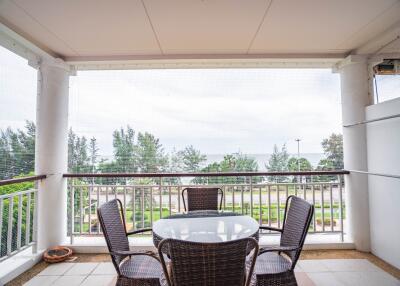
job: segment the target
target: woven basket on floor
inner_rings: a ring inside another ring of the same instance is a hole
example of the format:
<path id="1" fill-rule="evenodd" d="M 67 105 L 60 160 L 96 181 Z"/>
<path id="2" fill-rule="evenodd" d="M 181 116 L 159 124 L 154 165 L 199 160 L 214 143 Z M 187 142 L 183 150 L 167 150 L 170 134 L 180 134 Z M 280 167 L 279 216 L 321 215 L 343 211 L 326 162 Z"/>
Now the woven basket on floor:
<path id="1" fill-rule="evenodd" d="M 46 262 L 51 263 L 55 263 L 64 261 L 72 255 L 72 250 L 69 248 L 61 246 L 57 246 L 52 248 L 51 248 L 46 251 L 43 256 L 43 258 Z"/>

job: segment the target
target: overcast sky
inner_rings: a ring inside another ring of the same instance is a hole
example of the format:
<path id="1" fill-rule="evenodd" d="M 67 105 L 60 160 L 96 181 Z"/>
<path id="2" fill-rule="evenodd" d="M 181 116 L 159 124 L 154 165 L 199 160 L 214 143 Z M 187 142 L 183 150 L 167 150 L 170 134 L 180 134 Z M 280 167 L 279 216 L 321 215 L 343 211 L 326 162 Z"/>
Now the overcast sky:
<path id="1" fill-rule="evenodd" d="M 110 135 L 114 129 L 128 124 L 138 131 L 148 131 L 160 138 L 167 151 L 175 147 L 179 149 L 191 144 L 206 154 L 221 154 L 241 151 L 248 154 L 271 153 L 274 144 L 282 145 L 286 143 L 290 152 L 297 152 L 295 138 L 301 138 L 301 152 L 321 152 L 320 141 L 331 133 L 341 131 L 340 88 L 338 76 L 327 70 L 226 69 L 222 70 L 150 70 L 128 71 L 96 71 L 80 72 L 77 77 L 71 78 L 71 91 L 70 104 L 71 124 L 75 130 L 88 136 L 94 136 L 99 139 L 103 154 L 111 153 L 112 139 Z"/>
<path id="2" fill-rule="evenodd" d="M 296 137 L 301 139 L 301 153 L 322 153 L 320 142 L 333 132 L 341 132 L 340 82 L 338 74 L 334 74 L 328 69 L 235 69 L 199 70 L 148 70 L 126 71 L 94 71 L 80 72 L 70 80 L 70 125 L 78 134 L 98 138 L 100 153 L 107 156 L 112 154 L 112 133 L 115 129 L 129 125 L 139 132 L 149 131 L 159 138 L 168 153 L 175 147 L 178 150 L 192 144 L 206 154 L 222 154 L 240 151 L 249 154 L 260 154 L 271 153 L 274 144 L 286 144 L 290 153 L 297 153 Z M 27 65 L 27 61 L 0 47 L 0 128 L 23 128 L 25 119 L 35 121 L 36 81 L 36 70 Z M 380 101 L 400 96 L 400 76 L 384 77 L 377 77 Z"/>
<path id="3" fill-rule="evenodd" d="M 340 84 L 338 74 L 332 74 L 330 70 L 306 69 L 230 69 L 208 70 L 193 69 L 187 70 L 90 71 L 80 72 L 70 80 L 70 126 L 79 134 L 98 139 L 101 155 L 112 155 L 112 131 L 128 124 L 138 132 L 148 131 L 159 138 L 166 150 L 179 149 L 191 144 L 206 154 L 222 154 L 240 151 L 249 154 L 271 153 L 274 144 L 287 144 L 290 153 L 297 152 L 296 138 L 301 138 L 301 153 L 318 153 L 322 151 L 319 142 L 333 132 L 341 132 Z M 0 129 L 10 126 L 22 128 L 26 119 L 35 120 L 36 71 L 26 65 L 26 61 L 17 57 L 4 49 L 0 49 L 0 93 L 1 97 L 0 114 Z"/>

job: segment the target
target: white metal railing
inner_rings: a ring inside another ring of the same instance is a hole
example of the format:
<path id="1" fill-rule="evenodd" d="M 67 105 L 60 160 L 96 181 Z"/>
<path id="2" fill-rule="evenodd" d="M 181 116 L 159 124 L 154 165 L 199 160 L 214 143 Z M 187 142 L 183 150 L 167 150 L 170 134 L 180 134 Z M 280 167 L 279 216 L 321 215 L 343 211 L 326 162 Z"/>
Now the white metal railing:
<path id="1" fill-rule="evenodd" d="M 309 233 L 325 233 L 338 234 L 339 239 L 343 240 L 345 211 L 343 180 L 339 173 L 333 180 L 321 182 L 310 182 L 303 179 L 296 183 L 287 182 L 279 183 L 264 181 L 253 182 L 255 177 L 249 175 L 239 183 L 205 184 L 209 186 L 220 187 L 224 192 L 222 210 L 250 215 L 261 224 L 278 227 L 282 227 L 286 198 L 290 195 L 295 195 L 303 198 L 315 205 L 315 213 L 310 228 Z M 126 221 L 127 228 L 132 230 L 152 226 L 153 222 L 163 217 L 183 212 L 183 206 L 181 194 L 184 188 L 199 186 L 198 184 L 170 184 L 170 182 L 163 183 L 163 177 L 153 177 L 151 184 L 137 184 L 128 182 L 122 185 L 104 184 L 96 184 L 89 181 L 85 182 L 78 178 L 69 181 L 68 215 L 69 233 L 72 244 L 75 236 L 90 236 L 101 235 L 101 231 L 97 217 L 97 208 L 102 204 L 112 199 L 117 198 L 121 200 Z"/>
<path id="2" fill-rule="evenodd" d="M 24 191 L 2 195 L 0 195 L 0 261 L 5 259 L 19 252 L 28 247 L 36 244 L 37 216 L 37 188 Z"/>

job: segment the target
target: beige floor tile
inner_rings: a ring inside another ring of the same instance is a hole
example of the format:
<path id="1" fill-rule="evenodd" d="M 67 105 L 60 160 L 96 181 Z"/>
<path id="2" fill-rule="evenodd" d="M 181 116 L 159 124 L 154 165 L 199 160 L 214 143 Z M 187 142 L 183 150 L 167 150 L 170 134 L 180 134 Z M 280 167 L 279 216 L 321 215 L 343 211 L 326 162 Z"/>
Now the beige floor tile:
<path id="1" fill-rule="evenodd" d="M 79 275 L 77 276 L 62 276 L 53 283 L 52 286 L 77 286 L 81 284 L 85 279 L 88 276 Z"/>
<path id="2" fill-rule="evenodd" d="M 93 270 L 97 267 L 99 263 L 77 263 L 67 271 L 64 275 L 74 276 L 79 275 L 87 275 L 91 274 Z"/>
<path id="3" fill-rule="evenodd" d="M 50 285 L 61 276 L 35 276 L 35 277 L 28 281 L 28 282 L 22 285 L 26 286 L 46 286 Z"/>
<path id="4" fill-rule="evenodd" d="M 307 273 L 308 277 L 316 284 L 314 285 L 323 286 L 346 286 L 346 284 L 344 284 L 335 277 L 333 273 L 329 272 L 311 272 Z"/>
<path id="5" fill-rule="evenodd" d="M 115 285 L 115 281 L 116 277 L 115 275 L 90 275 L 85 279 L 81 285 L 82 286 L 106 286 Z"/>
<path id="6" fill-rule="evenodd" d="M 38 276 L 45 275 L 62 275 L 64 274 L 71 268 L 76 264 L 74 263 L 57 263 L 59 264 L 54 264 L 50 265 L 37 275 L 40 275 Z"/>
<path id="7" fill-rule="evenodd" d="M 117 273 L 114 266 L 111 262 L 106 262 L 102 263 L 98 263 L 100 264 L 95 268 L 91 274 L 92 275 L 116 275 Z"/>
<path id="8" fill-rule="evenodd" d="M 388 274 L 382 271 L 372 272 L 357 272 L 351 271 L 353 272 L 335 272 L 333 273 L 337 280 L 343 283 L 344 285 L 349 286 L 400 286 L 400 281 Z"/>
<path id="9" fill-rule="evenodd" d="M 298 263 L 301 269 L 305 272 L 326 272 L 330 270 L 323 264 L 318 260 L 300 260 Z"/>
<path id="10" fill-rule="evenodd" d="M 295 272 L 296 280 L 297 280 L 298 286 L 316 286 L 316 285 L 310 278 L 307 273 L 303 272 Z"/>
<path id="11" fill-rule="evenodd" d="M 339 272 L 343 271 L 347 272 L 354 271 L 363 272 L 361 271 L 372 272 L 381 271 L 381 269 L 374 265 L 372 263 L 365 259 L 331 259 L 329 260 L 320 260 L 320 262 L 326 266 L 329 270 L 330 271 L 335 271 Z"/>

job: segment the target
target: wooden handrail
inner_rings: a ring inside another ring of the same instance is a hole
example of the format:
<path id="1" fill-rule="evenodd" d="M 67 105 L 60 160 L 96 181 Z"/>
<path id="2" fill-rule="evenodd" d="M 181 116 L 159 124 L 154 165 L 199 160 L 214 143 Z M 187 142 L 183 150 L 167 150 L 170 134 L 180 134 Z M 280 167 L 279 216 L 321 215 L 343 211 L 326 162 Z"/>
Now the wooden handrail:
<path id="1" fill-rule="evenodd" d="M 314 171 L 292 172 L 215 172 L 193 173 L 69 173 L 63 174 L 63 178 L 112 178 L 123 177 L 127 178 L 131 177 L 135 178 L 173 177 L 230 177 L 253 176 L 302 176 L 325 175 L 340 175 L 349 174 L 350 172 L 346 170 L 336 170 L 332 171 Z"/>
<path id="2" fill-rule="evenodd" d="M 4 180 L 0 180 L 0 186 L 15 184 L 19 183 L 35 181 L 41 180 L 46 178 L 48 176 L 44 175 L 37 175 L 33 176 L 30 176 L 26 177 L 16 178 Z"/>

